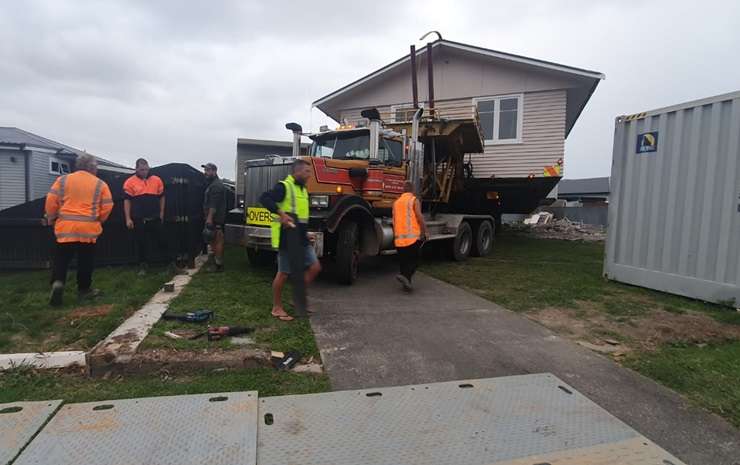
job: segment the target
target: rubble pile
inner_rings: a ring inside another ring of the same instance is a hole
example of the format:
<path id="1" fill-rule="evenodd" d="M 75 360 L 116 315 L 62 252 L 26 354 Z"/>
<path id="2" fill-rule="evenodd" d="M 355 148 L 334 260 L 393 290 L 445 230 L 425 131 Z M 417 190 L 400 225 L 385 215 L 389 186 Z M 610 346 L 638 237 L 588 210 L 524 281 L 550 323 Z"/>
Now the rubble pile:
<path id="1" fill-rule="evenodd" d="M 565 218 L 561 219 L 555 219 L 553 214 L 548 212 L 538 212 L 524 219 L 522 223 L 515 224 L 511 225 L 512 229 L 518 232 L 527 234 L 537 238 L 576 241 L 606 241 L 606 231 L 604 227 L 599 225 L 592 225 L 574 222 Z"/>

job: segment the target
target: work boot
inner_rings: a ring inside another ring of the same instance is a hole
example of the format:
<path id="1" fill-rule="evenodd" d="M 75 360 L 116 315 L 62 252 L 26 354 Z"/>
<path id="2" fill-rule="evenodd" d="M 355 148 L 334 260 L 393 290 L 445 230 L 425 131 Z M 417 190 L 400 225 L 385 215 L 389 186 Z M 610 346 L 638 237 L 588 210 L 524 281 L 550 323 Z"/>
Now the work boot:
<path id="1" fill-rule="evenodd" d="M 404 290 L 408 292 L 412 291 L 413 287 L 409 279 L 404 276 L 400 274 L 396 276 L 396 280 L 402 285 Z"/>
<path id="2" fill-rule="evenodd" d="M 82 290 L 78 290 L 78 301 L 89 300 L 95 299 L 97 297 L 101 295 L 101 291 L 99 289 L 95 289 L 89 288 L 91 289 Z"/>
<path id="3" fill-rule="evenodd" d="M 52 284 L 49 302 L 51 306 L 62 306 L 63 300 L 64 282 L 56 280 Z"/>

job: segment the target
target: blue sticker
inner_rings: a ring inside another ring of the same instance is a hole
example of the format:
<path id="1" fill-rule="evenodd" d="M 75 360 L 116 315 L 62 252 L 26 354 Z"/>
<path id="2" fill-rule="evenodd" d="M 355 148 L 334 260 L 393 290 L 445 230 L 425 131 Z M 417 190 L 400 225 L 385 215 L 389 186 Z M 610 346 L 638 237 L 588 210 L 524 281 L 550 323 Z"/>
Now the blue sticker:
<path id="1" fill-rule="evenodd" d="M 639 153 L 646 153 L 653 152 L 657 151 L 658 145 L 658 131 L 653 131 L 644 133 L 638 135 L 637 140 L 636 151 L 639 155 Z"/>

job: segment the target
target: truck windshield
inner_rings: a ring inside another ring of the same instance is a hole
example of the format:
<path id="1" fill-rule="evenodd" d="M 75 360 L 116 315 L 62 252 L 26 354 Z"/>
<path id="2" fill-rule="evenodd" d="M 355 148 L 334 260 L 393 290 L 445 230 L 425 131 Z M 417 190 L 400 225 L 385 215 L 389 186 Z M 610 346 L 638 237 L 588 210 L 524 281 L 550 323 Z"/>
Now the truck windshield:
<path id="1" fill-rule="evenodd" d="M 367 160 L 369 157 L 369 131 L 355 131 L 357 130 L 343 133 L 335 133 L 317 137 L 314 141 L 312 147 L 311 156 L 324 157 L 341 160 L 342 159 L 358 159 Z"/>

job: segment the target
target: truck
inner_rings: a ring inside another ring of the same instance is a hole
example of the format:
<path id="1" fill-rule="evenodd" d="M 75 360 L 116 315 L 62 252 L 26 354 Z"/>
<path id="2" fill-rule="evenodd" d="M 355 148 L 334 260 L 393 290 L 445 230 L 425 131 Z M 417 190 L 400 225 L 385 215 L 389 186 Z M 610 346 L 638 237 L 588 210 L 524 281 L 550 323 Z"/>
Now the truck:
<path id="1" fill-rule="evenodd" d="M 443 242 L 452 259 L 460 261 L 472 256 L 486 256 L 492 251 L 496 221 L 493 215 L 469 212 L 458 199 L 464 196 L 466 166 L 464 154 L 482 152 L 483 138 L 475 106 L 450 113 L 448 118 L 431 108 L 425 115 L 423 108 L 417 108 L 409 122 L 383 122 L 377 109 L 371 108 L 361 112 L 368 124 L 342 125 L 333 130 L 323 127 L 316 133 L 303 133 L 301 125 L 290 123 L 285 125 L 293 134 L 293 152 L 291 156 L 272 156 L 247 162 L 244 175 L 245 223 L 243 238 L 250 263 L 260 265 L 271 261 L 274 254 L 270 238 L 270 224 L 274 216 L 258 203 L 260 195 L 290 174 L 292 162 L 299 156 L 301 138 L 306 135 L 312 142 L 308 156 L 300 157 L 311 165 L 313 173 L 307 185 L 310 196 L 310 217 L 308 229 L 318 257 L 332 261 L 337 282 L 351 285 L 358 277 L 362 257 L 390 253 L 395 249 L 391 214 L 394 201 L 402 194 L 405 180 L 411 181 L 422 206 L 428 228 L 427 242 Z"/>

